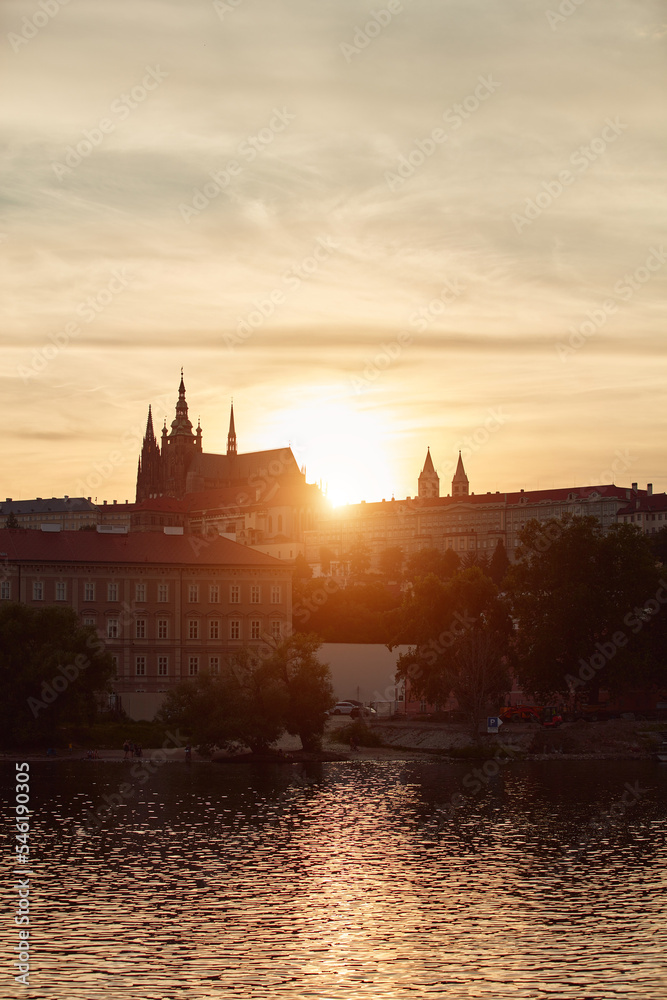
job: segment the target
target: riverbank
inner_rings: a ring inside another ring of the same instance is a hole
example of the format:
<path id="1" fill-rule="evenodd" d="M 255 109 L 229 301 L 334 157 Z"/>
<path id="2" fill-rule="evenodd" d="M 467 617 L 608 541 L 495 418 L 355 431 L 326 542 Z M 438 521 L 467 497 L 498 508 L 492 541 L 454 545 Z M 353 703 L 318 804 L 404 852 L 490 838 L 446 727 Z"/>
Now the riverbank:
<path id="1" fill-rule="evenodd" d="M 378 747 L 360 747 L 354 751 L 336 740 L 337 730 L 350 723 L 348 718 L 329 719 L 321 755 L 303 755 L 298 738 L 285 735 L 276 746 L 290 762 L 344 760 L 400 760 L 465 759 L 469 756 L 490 757 L 504 747 L 511 748 L 514 759 L 536 760 L 560 757 L 567 759 L 651 759 L 661 741 L 660 733 L 667 730 L 667 723 L 624 720 L 590 723 L 582 721 L 563 724 L 555 729 L 546 729 L 536 724 L 524 723 L 503 725 L 498 735 L 481 734 L 477 748 L 464 725 L 413 720 L 378 720 L 371 722 L 370 727 L 380 738 L 383 745 Z M 97 758 L 87 759 L 87 748 L 78 747 L 48 755 L 43 751 L 28 748 L 2 753 L 3 761 L 45 761 L 86 760 L 92 766 L 104 762 L 124 762 L 123 748 L 97 748 Z M 166 750 L 159 748 L 144 748 L 142 756 L 125 760 L 128 765 L 158 759 L 168 762 L 184 762 L 186 758 L 184 747 L 171 747 Z M 193 750 L 190 758 L 193 763 L 209 763 L 211 758 L 201 757 Z"/>

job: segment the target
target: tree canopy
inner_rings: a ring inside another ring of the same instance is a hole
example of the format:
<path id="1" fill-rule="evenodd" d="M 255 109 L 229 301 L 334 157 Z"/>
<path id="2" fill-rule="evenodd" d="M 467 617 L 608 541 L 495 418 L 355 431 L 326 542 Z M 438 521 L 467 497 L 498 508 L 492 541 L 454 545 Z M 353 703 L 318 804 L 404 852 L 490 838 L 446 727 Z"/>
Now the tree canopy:
<path id="1" fill-rule="evenodd" d="M 20 603 L 7 603 L 0 606 L 0 686 L 3 696 L 0 706 L 0 731 L 4 746 L 28 742 L 56 742 L 59 729 L 67 724 L 85 724 L 93 722 L 98 711 L 99 695 L 105 691 L 114 672 L 113 661 L 94 628 L 82 625 L 75 611 L 67 607 L 48 606 L 36 608 Z"/>
<path id="2" fill-rule="evenodd" d="M 513 662 L 524 689 L 546 698 L 557 692 L 563 696 L 574 694 L 596 703 L 601 685 L 612 692 L 665 679 L 659 638 L 665 631 L 665 613 L 653 615 L 661 607 L 654 596 L 659 588 L 659 572 L 648 539 L 632 525 L 618 523 L 604 534 L 596 518 L 567 516 L 545 522 L 530 521 L 521 533 L 518 559 L 506 576 L 516 627 Z"/>
<path id="3" fill-rule="evenodd" d="M 183 682 L 168 692 L 160 714 L 161 720 L 186 730 L 198 746 L 208 752 L 241 744 L 256 753 L 267 752 L 285 731 L 300 737 L 304 751 L 319 749 L 326 720 L 326 712 L 335 703 L 329 667 L 318 660 L 317 653 L 321 645 L 319 637 L 312 635 L 292 635 L 273 648 L 267 647 L 260 651 L 244 646 L 219 677 L 205 673 Z"/>
<path id="4" fill-rule="evenodd" d="M 499 596 L 497 587 L 477 566 L 458 572 L 449 582 L 443 582 L 432 574 L 419 580 L 407 596 L 400 614 L 395 644 L 408 641 L 415 644 L 397 660 L 397 679 L 407 680 L 414 693 L 437 705 L 443 705 L 450 695 L 454 694 L 476 738 L 480 718 L 487 704 L 495 705 L 511 685 L 506 656 L 512 626 L 507 607 Z"/>

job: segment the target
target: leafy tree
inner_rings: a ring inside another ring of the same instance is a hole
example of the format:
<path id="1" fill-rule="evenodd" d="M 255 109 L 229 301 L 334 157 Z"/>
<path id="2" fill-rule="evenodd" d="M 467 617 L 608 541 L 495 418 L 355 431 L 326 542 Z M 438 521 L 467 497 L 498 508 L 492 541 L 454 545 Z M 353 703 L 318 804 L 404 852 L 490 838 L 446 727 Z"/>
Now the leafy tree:
<path id="1" fill-rule="evenodd" d="M 285 727 L 288 733 L 299 736 L 304 750 L 313 751 L 321 749 L 322 738 L 327 718 L 327 712 L 335 703 L 329 665 L 320 662 L 317 655 L 322 643 L 319 636 L 312 634 L 296 634 L 286 639 L 277 647 L 266 668 L 282 683 L 287 698 L 284 717 Z"/>
<path id="2" fill-rule="evenodd" d="M 359 538 L 352 547 L 349 554 L 350 570 L 353 576 L 358 577 L 362 577 L 370 567 L 371 563 L 371 557 L 370 550 L 366 543 Z"/>
<path id="3" fill-rule="evenodd" d="M 450 579 L 460 568 L 460 559 L 453 549 L 447 549 L 444 553 L 434 548 L 427 548 L 414 553 L 409 557 L 405 575 L 407 580 L 414 582 L 420 578 L 432 574 L 441 580 Z"/>
<path id="4" fill-rule="evenodd" d="M 543 523 L 531 519 L 520 534 L 519 559 L 510 569 L 506 578 L 517 628 L 513 662 L 524 688 L 541 697 L 573 694 L 597 703 L 601 685 L 610 691 L 658 680 L 661 675 L 661 655 L 655 644 L 662 621 L 656 630 L 643 610 L 658 588 L 659 573 L 648 541 L 634 525 L 613 525 L 605 536 L 596 518 L 566 516 Z"/>
<path id="5" fill-rule="evenodd" d="M 460 569 L 468 569 L 476 566 L 480 568 L 485 574 L 489 575 L 489 558 L 485 552 L 477 550 L 466 551 L 460 561 Z"/>
<path id="6" fill-rule="evenodd" d="M 391 615 L 399 605 L 401 598 L 377 580 L 368 583 L 358 582 L 341 588 L 330 578 L 318 578 L 297 584 L 293 591 L 293 625 L 297 632 L 314 632 L 325 642 L 373 643 L 387 643 L 392 633 Z"/>
<path id="7" fill-rule="evenodd" d="M 313 574 L 312 570 L 305 557 L 302 553 L 298 553 L 294 561 L 293 570 L 293 579 L 297 579 L 306 580 L 312 578 Z"/>
<path id="8" fill-rule="evenodd" d="M 5 746 L 23 742 L 57 743 L 59 730 L 63 725 L 93 723 L 97 714 L 99 695 L 108 688 L 108 682 L 114 672 L 113 660 L 94 628 L 83 625 L 72 608 L 50 606 L 35 608 L 19 603 L 6 603 L 0 609 L 0 688 L 4 694 L 0 706 L 0 733 Z"/>
<path id="9" fill-rule="evenodd" d="M 384 576 L 389 580 L 397 581 L 401 579 L 404 556 L 402 548 L 398 546 L 394 546 L 386 549 L 381 552 L 379 558 L 379 567 Z"/>
<path id="10" fill-rule="evenodd" d="M 649 536 L 650 544 L 656 560 L 663 566 L 667 565 L 667 525 L 653 535 Z"/>
<path id="11" fill-rule="evenodd" d="M 9 514 L 6 521 L 5 526 L 6 528 L 15 530 L 21 527 L 19 523 L 13 510 L 10 510 Z"/>
<path id="12" fill-rule="evenodd" d="M 510 562 L 502 539 L 499 539 L 489 562 L 488 573 L 490 577 L 498 587 L 502 587 L 505 577 L 510 566 Z"/>
<path id="13" fill-rule="evenodd" d="M 497 587 L 477 566 L 459 573 L 446 584 L 432 575 L 418 581 L 404 604 L 402 626 L 415 644 L 397 661 L 397 679 L 408 681 L 414 693 L 435 704 L 443 704 L 451 694 L 455 695 L 470 724 L 471 731 L 476 738 L 481 715 L 488 702 L 496 703 L 509 687 L 507 652 L 511 628 L 507 607 L 499 597 Z M 404 633 L 399 641 L 407 641 Z"/>
<path id="14" fill-rule="evenodd" d="M 159 716 L 164 722 L 182 727 L 205 753 L 242 743 L 255 753 L 266 753 L 285 731 L 300 736 L 304 749 L 317 749 L 320 745 L 328 708 L 334 703 L 329 667 L 319 662 L 316 654 L 321 644 L 317 636 L 297 634 L 272 648 L 263 648 L 262 653 L 245 646 L 235 656 L 227 669 L 218 678 L 205 673 L 183 682 L 168 692 Z"/>
<path id="15" fill-rule="evenodd" d="M 242 646 L 221 676 L 213 677 L 206 672 L 191 680 L 186 680 L 168 691 L 159 716 L 166 723 L 180 726 L 188 731 L 193 741 L 206 753 L 216 748 L 225 749 L 240 742 L 256 753 L 264 753 L 279 739 L 284 730 L 285 696 L 265 658 L 260 657 L 255 650 Z"/>

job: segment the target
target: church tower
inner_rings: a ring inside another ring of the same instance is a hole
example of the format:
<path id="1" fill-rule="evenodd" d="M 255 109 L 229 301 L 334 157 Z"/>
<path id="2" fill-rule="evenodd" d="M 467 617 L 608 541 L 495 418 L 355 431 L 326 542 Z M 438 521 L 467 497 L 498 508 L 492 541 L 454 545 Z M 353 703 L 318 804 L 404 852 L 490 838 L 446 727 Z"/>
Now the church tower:
<path id="1" fill-rule="evenodd" d="M 146 430 L 143 441 L 142 449 L 138 464 L 136 496 L 136 502 L 160 495 L 162 491 L 161 474 L 161 459 L 160 450 L 154 432 L 151 409 L 149 404 Z"/>
<path id="2" fill-rule="evenodd" d="M 457 467 L 452 482 L 452 496 L 469 496 L 469 481 L 464 469 L 460 450 Z"/>
<path id="3" fill-rule="evenodd" d="M 227 444 L 227 456 L 232 457 L 237 455 L 237 443 L 234 419 L 233 400 L 231 404 L 230 420 Z"/>
<path id="4" fill-rule="evenodd" d="M 163 435 L 164 491 L 167 496 L 182 497 L 186 492 L 187 473 L 195 453 L 202 451 L 201 427 L 194 434 L 192 424 L 188 417 L 188 408 L 185 396 L 185 389 L 182 368 L 175 418 L 171 424 L 171 430 L 167 436 L 165 427 Z"/>
<path id="5" fill-rule="evenodd" d="M 435 470 L 430 453 L 430 449 L 427 447 L 427 454 L 423 469 L 418 479 L 418 495 L 419 499 L 429 499 L 439 497 L 439 478 Z"/>

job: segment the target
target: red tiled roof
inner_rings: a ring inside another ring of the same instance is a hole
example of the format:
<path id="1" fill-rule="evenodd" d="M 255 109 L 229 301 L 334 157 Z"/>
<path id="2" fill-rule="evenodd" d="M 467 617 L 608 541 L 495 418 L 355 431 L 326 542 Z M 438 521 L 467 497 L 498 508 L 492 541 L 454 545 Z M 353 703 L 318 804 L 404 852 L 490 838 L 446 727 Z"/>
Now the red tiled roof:
<path id="1" fill-rule="evenodd" d="M 195 535 L 169 535 L 156 532 L 142 532 L 123 534 L 72 531 L 46 532 L 35 530 L 0 529 L 0 561 L 6 557 L 9 561 L 43 561 L 135 564 L 144 563 L 180 565 L 285 566 L 281 561 L 222 537 L 206 538 Z"/>
<path id="2" fill-rule="evenodd" d="M 631 515 L 637 513 L 641 513 L 663 511 L 667 511 L 667 494 L 645 495 L 638 497 L 639 503 L 634 500 L 630 502 L 618 511 L 618 515 Z"/>

